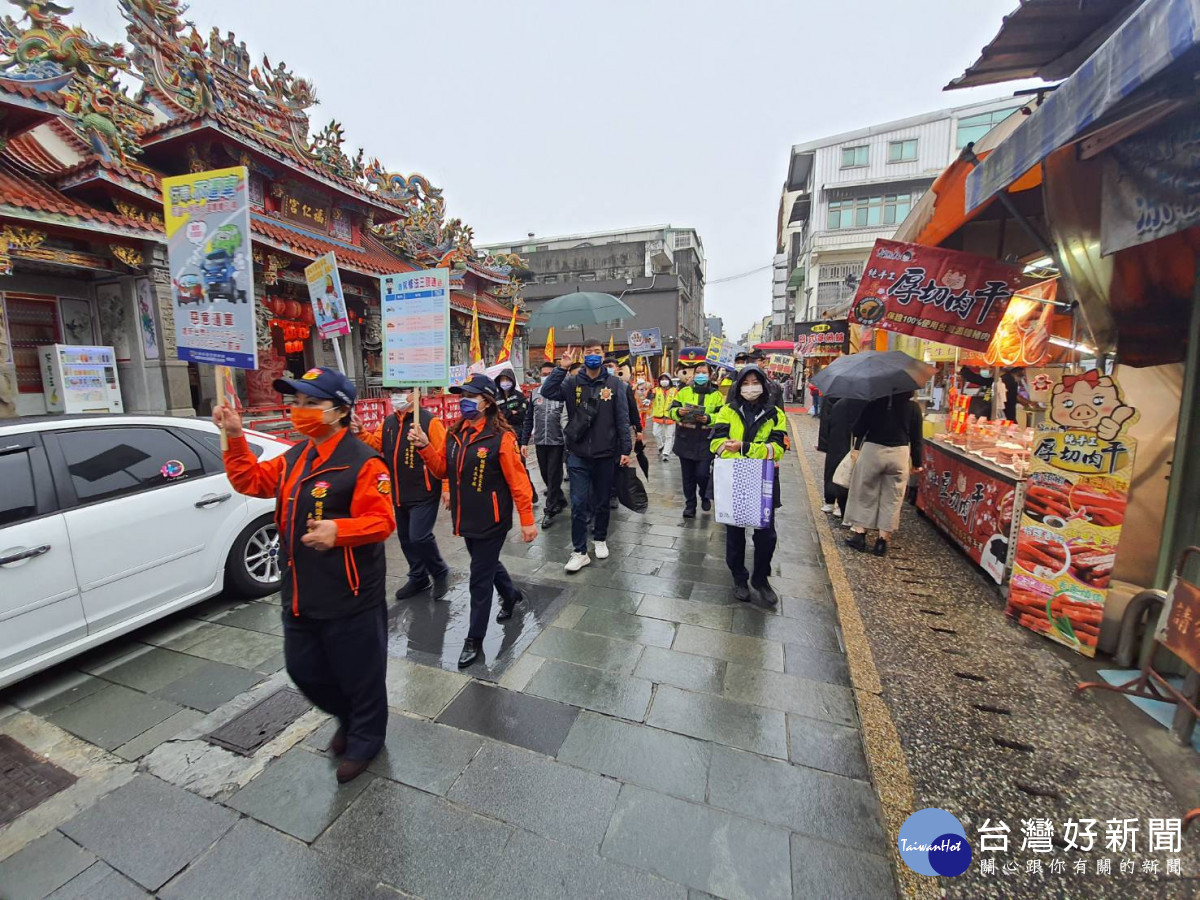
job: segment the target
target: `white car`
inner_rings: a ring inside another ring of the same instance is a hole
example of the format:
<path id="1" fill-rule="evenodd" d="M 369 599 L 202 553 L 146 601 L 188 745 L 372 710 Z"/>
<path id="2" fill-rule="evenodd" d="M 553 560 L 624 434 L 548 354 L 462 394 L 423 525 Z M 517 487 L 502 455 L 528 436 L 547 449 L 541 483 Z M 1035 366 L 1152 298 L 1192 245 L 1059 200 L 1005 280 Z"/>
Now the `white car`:
<path id="1" fill-rule="evenodd" d="M 235 492 L 223 471 L 217 428 L 205 420 L 131 415 L 88 415 L 23 419 L 0 425 L 0 688 L 117 636 L 228 589 L 241 595 L 260 596 L 277 591 L 281 581 L 273 500 L 249 498 Z M 266 435 L 246 432 L 252 448 L 261 459 L 284 454 L 290 445 Z"/>

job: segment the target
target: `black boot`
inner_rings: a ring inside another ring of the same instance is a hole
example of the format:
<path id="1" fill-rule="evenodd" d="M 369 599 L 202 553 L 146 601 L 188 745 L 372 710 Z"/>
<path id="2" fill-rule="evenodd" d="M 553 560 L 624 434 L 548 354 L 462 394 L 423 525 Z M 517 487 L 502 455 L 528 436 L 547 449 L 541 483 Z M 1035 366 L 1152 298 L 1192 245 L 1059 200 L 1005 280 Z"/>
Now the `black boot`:
<path id="1" fill-rule="evenodd" d="M 464 643 L 463 649 L 460 655 L 458 663 L 458 668 L 466 668 L 475 662 L 480 657 L 481 642 L 475 639 L 467 638 Z"/>
<path id="2" fill-rule="evenodd" d="M 694 502 L 686 504 L 682 514 L 683 518 L 695 518 L 696 514 L 696 506 Z"/>
<path id="3" fill-rule="evenodd" d="M 433 579 L 433 585 L 432 596 L 435 601 L 443 599 L 449 591 L 451 584 L 451 573 L 447 571 L 446 575 L 438 576 Z"/>
<path id="4" fill-rule="evenodd" d="M 873 550 L 874 555 L 881 557 L 887 555 L 888 541 L 879 536 L 874 543 Z"/>
<path id="5" fill-rule="evenodd" d="M 421 593 L 430 587 L 430 580 L 427 578 L 423 580 L 414 580 L 410 579 L 396 592 L 395 597 L 398 600 L 403 600 L 411 598 Z"/>
<path id="6" fill-rule="evenodd" d="M 748 602 L 750 599 L 750 590 L 748 585 L 743 583 L 738 583 L 734 585 L 733 593 L 736 600 L 743 602 Z"/>
<path id="7" fill-rule="evenodd" d="M 702 501 L 701 506 L 702 510 L 706 512 L 710 511 L 712 508 L 712 502 L 709 498 L 705 497 Z"/>
<path id="8" fill-rule="evenodd" d="M 866 552 L 866 538 L 865 533 L 852 532 L 850 536 L 846 537 L 845 541 L 848 546 L 857 551 Z"/>
<path id="9" fill-rule="evenodd" d="M 553 522 L 554 512 L 547 511 L 543 517 L 540 527 L 543 530 L 549 529 Z"/>
<path id="10" fill-rule="evenodd" d="M 515 606 L 524 600 L 524 592 L 518 591 L 515 597 L 510 600 L 501 600 L 500 608 L 496 617 L 496 622 L 501 623 L 507 621 L 512 618 Z"/>
<path id="11" fill-rule="evenodd" d="M 776 606 L 779 601 L 778 595 L 768 582 L 765 581 L 754 586 L 755 590 L 758 594 L 760 600 L 765 604 L 772 607 Z"/>

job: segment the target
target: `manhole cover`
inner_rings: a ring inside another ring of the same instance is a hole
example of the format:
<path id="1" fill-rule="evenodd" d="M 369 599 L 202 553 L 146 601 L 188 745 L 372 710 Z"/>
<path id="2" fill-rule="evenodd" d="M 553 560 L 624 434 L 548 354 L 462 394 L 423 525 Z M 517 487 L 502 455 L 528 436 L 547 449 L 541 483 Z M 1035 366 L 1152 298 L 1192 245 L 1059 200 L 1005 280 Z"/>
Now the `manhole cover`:
<path id="1" fill-rule="evenodd" d="M 76 776 L 39 757 L 9 736 L 0 735 L 0 826 L 7 825 L 28 810 L 74 783 Z"/>
<path id="2" fill-rule="evenodd" d="M 206 737 L 206 741 L 239 754 L 249 756 L 278 735 L 301 715 L 311 709 L 311 703 L 301 695 L 291 690 L 284 689 L 276 692 L 231 720 Z"/>

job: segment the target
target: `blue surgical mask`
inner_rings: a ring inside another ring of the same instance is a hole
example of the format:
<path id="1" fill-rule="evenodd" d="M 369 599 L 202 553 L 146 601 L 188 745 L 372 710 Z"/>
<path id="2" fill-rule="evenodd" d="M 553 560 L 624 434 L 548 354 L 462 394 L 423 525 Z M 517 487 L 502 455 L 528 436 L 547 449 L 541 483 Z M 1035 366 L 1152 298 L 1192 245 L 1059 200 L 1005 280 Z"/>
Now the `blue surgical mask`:
<path id="1" fill-rule="evenodd" d="M 599 354 L 589 354 L 584 356 L 584 364 L 586 368 L 593 371 L 599 369 L 603 362 L 603 357 Z"/>
<path id="2" fill-rule="evenodd" d="M 462 399 L 460 402 L 460 411 L 463 417 L 467 419 L 475 419 L 479 414 L 479 406 L 478 401 L 471 399 Z"/>
<path id="3" fill-rule="evenodd" d="M 700 386 L 704 386 L 708 384 L 709 378 L 707 374 L 699 373 L 695 375 L 693 380 L 696 385 Z"/>

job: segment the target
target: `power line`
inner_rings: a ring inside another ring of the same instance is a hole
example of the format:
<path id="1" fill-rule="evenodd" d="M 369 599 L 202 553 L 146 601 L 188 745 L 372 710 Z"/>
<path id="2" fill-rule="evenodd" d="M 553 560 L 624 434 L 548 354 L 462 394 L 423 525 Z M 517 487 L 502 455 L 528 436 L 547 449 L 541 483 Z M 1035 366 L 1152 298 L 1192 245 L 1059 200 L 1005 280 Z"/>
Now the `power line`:
<path id="1" fill-rule="evenodd" d="M 773 268 L 774 264 L 770 263 L 745 272 L 738 274 L 710 280 L 706 284 L 710 286 L 741 279 Z"/>

